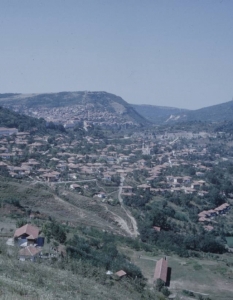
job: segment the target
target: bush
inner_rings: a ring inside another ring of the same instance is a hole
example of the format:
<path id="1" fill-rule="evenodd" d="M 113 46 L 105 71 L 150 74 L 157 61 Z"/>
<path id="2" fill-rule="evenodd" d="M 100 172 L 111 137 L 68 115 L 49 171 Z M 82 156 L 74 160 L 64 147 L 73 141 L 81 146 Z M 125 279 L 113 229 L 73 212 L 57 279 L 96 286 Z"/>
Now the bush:
<path id="1" fill-rule="evenodd" d="M 63 243 L 66 241 L 66 234 L 65 229 L 61 225 L 54 221 L 50 221 L 52 222 L 47 222 L 43 225 L 43 229 L 42 230 L 49 241 L 52 237 L 53 238 L 58 241 L 58 242 Z"/>
<path id="2" fill-rule="evenodd" d="M 19 228 L 27 224 L 27 220 L 25 219 L 18 219 L 16 223 L 16 227 Z"/>
<path id="3" fill-rule="evenodd" d="M 184 294 L 191 297 L 195 297 L 194 293 L 190 291 L 186 290 L 181 291 L 184 293 L 182 294 Z"/>
<path id="4" fill-rule="evenodd" d="M 162 292 L 164 296 L 168 297 L 171 293 L 168 289 L 167 287 L 163 286 L 161 290 L 161 292 Z"/>
<path id="5" fill-rule="evenodd" d="M 161 279 L 157 279 L 156 284 L 156 290 L 158 291 L 162 291 L 163 287 L 164 287 L 164 283 Z"/>

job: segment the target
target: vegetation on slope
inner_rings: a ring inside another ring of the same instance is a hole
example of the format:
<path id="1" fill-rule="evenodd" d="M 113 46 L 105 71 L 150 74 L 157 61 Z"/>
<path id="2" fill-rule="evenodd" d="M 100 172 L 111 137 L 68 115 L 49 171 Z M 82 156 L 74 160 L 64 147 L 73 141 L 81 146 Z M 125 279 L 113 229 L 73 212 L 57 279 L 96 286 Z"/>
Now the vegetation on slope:
<path id="1" fill-rule="evenodd" d="M 30 262 L 20 262 L 17 258 L 17 252 L 12 250 L 10 255 L 6 247 L 3 242 L 0 242 L 0 261 L 1 265 L 0 280 L 0 299 L 36 299 L 40 300 L 53 299 L 87 299 L 106 300 L 110 297 L 114 300 L 122 299 L 122 298 L 130 300 L 137 299 L 148 299 L 154 300 L 158 299 L 155 294 L 144 288 L 139 286 L 137 282 L 129 278 L 123 278 L 123 280 L 117 281 L 109 277 L 106 273 L 105 269 L 100 267 L 96 267 L 86 261 L 74 259 L 55 259 L 43 261 L 42 260 L 35 263 Z"/>
<path id="2" fill-rule="evenodd" d="M 162 124 L 166 122 L 170 117 L 172 115 L 185 115 L 187 111 L 189 110 L 170 107 L 159 106 L 153 105 L 147 105 L 143 104 L 139 105 L 132 104 L 132 107 L 145 118 L 155 124 Z"/>
<path id="3" fill-rule="evenodd" d="M 132 105 L 136 111 L 138 111 L 141 115 L 155 124 L 167 124 L 165 123 L 172 124 L 182 122 L 193 121 L 212 122 L 216 122 L 231 121 L 233 118 L 233 100 L 228 102 L 219 104 L 195 110 L 191 110 L 174 108 L 160 106 L 148 105 Z"/>
<path id="4" fill-rule="evenodd" d="M 45 120 L 41 118 L 39 119 L 20 114 L 8 109 L 1 107 L 0 108 L 0 126 L 3 127 L 12 128 L 16 128 L 20 131 L 29 131 L 33 130 L 34 131 L 43 133 L 48 132 L 49 129 L 55 130 L 63 132 L 65 131 L 63 127 L 63 126 L 58 125 L 60 126 L 55 125 L 52 123 L 46 124 Z"/>
<path id="5" fill-rule="evenodd" d="M 6 106 L 10 108 L 16 106 L 20 110 L 32 108 L 36 109 L 40 107 L 51 109 L 52 108 L 67 107 L 73 105 L 84 105 L 91 104 L 95 105 L 95 109 L 106 110 L 109 112 L 114 113 L 122 114 L 126 117 L 140 124 L 148 124 L 149 122 L 129 104 L 120 97 L 106 92 L 90 92 L 84 91 L 82 92 L 68 92 L 52 93 L 44 94 L 22 95 L 17 95 L 0 94 L 0 105 Z"/>

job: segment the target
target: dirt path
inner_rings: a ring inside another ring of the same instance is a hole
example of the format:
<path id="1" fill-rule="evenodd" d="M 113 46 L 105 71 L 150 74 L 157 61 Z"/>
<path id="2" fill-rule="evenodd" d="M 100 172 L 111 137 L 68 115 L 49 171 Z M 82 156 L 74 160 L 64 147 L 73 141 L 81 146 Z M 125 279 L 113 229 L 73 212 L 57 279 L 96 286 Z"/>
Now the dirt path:
<path id="1" fill-rule="evenodd" d="M 153 261 L 157 262 L 158 260 L 145 256 L 140 256 L 140 259 Z"/>
<path id="2" fill-rule="evenodd" d="M 129 211 L 124 207 L 123 200 L 121 196 L 123 184 L 125 179 L 122 175 L 121 177 L 120 186 L 119 185 L 118 199 L 120 203 L 121 207 L 124 211 L 130 220 L 132 226 L 130 229 L 126 221 L 124 219 L 124 227 L 126 226 L 125 230 L 130 233 L 131 236 L 133 237 L 137 237 L 139 234 L 137 224 L 135 219 L 132 215 L 130 211 Z M 122 225 L 123 227 L 123 224 Z"/>
<path id="3" fill-rule="evenodd" d="M 122 217 L 118 214 L 108 209 L 107 209 L 109 213 L 113 215 L 114 220 L 117 222 L 119 227 L 130 236 L 133 237 L 137 237 L 139 234 L 136 221 L 135 219 L 128 210 L 124 207 L 122 197 L 121 199 L 122 188 L 124 180 L 124 177 L 121 177 L 121 182 L 119 188 L 118 195 L 118 199 L 120 203 L 122 209 L 125 213 L 127 217 L 126 218 Z M 97 181 L 96 179 L 82 180 L 77 181 L 55 182 L 51 183 L 40 181 L 36 181 L 35 179 L 29 184 L 33 185 L 37 183 L 43 184 L 46 186 L 51 186 L 55 184 L 63 183 L 67 183 L 95 181 L 98 187 L 104 190 L 104 188 L 99 186 Z M 69 212 L 77 211 L 77 207 L 74 205 L 64 200 L 55 194 L 53 192 L 53 197 L 57 202 L 62 204 L 67 210 Z M 81 218 L 85 219 L 85 213 L 79 210 L 78 214 Z M 114 193 L 118 191 L 115 191 L 111 193 Z"/>
<path id="4" fill-rule="evenodd" d="M 66 181 L 62 181 L 52 182 L 53 185 L 57 184 L 70 183 L 75 183 L 90 182 L 95 182 L 98 180 L 96 179 L 89 179 L 87 180 L 80 180 Z"/>
<path id="5" fill-rule="evenodd" d="M 125 220 L 121 217 L 115 213 L 111 211 L 109 211 L 114 217 L 115 220 L 121 228 L 121 229 L 131 236 L 132 236 L 132 232 L 129 227 L 126 221 L 127 220 Z"/>
<path id="6" fill-rule="evenodd" d="M 37 179 L 39 180 L 36 180 L 30 176 L 28 177 L 33 180 L 32 181 L 31 183 L 30 181 L 30 185 L 33 185 L 37 183 L 44 184 L 48 186 L 52 186 L 58 184 L 74 183 L 91 182 L 97 182 L 97 179 L 92 179 L 80 180 L 64 181 L 50 182 L 44 181 Z"/>
<path id="7" fill-rule="evenodd" d="M 209 296 L 209 294 L 198 292 L 191 290 L 186 290 L 195 294 L 198 294 L 204 296 Z"/>
<path id="8" fill-rule="evenodd" d="M 177 281 L 172 281 L 171 289 L 174 291 L 174 290 L 177 291 L 181 290 L 182 288 L 188 284 L 189 284 L 188 280 L 187 282 L 183 281 L 175 280 Z M 205 296 L 209 296 L 211 294 L 205 293 L 204 293 L 196 291 L 186 288 L 185 289 L 186 291 L 191 292 L 197 295 Z M 205 287 L 207 287 L 206 285 Z M 197 288 L 196 286 L 195 288 Z M 202 286 L 203 288 L 203 285 Z"/>

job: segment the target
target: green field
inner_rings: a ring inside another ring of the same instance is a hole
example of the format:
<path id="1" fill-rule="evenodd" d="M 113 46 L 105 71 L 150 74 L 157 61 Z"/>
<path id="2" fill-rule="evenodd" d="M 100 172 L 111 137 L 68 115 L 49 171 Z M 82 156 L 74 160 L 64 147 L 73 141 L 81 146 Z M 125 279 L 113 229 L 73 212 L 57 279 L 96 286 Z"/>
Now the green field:
<path id="1" fill-rule="evenodd" d="M 226 237 L 227 243 L 227 245 L 230 247 L 228 248 L 233 248 L 233 237 Z"/>
<path id="2" fill-rule="evenodd" d="M 175 255 L 169 255 L 159 250 L 153 253 L 143 252 L 138 252 L 128 248 L 121 247 L 121 251 L 132 258 L 133 263 L 140 267 L 144 276 L 148 279 L 149 284 L 153 285 L 153 277 L 156 261 L 165 256 L 166 254 L 168 261 L 168 265 L 171 269 L 171 278 L 169 290 L 180 299 L 198 299 L 198 296 L 208 297 L 212 300 L 229 300 L 233 299 L 233 255 L 229 253 L 221 255 L 214 255 L 214 256 L 205 254 L 202 258 L 182 258 Z M 188 297 L 183 294 L 182 290 L 188 290 L 194 292 L 195 298 Z"/>

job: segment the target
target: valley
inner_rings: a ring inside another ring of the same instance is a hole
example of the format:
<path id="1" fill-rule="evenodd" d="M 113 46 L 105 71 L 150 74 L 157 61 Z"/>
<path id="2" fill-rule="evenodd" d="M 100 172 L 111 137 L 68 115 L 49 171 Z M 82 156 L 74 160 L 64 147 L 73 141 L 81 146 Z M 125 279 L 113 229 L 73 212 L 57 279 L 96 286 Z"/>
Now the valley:
<path id="1" fill-rule="evenodd" d="M 6 299 L 11 296 L 21 298 L 55 299 L 59 298 L 52 278 L 43 279 L 43 272 L 59 277 L 68 293 L 67 299 L 92 299 L 97 289 L 104 290 L 94 299 L 109 299 L 107 292 L 109 287 L 112 292 L 111 299 L 120 299 L 124 294 L 129 299 L 168 299 L 169 295 L 176 299 L 232 299 L 233 264 L 231 243 L 233 218 L 233 138 L 231 121 L 212 122 L 192 121 L 157 125 L 147 121 L 120 99 L 104 94 L 78 92 L 74 95 L 67 93 L 51 97 L 43 96 L 40 103 L 36 95 L 25 96 L 19 95 L 2 96 L 0 100 L 7 108 L 1 108 L 0 149 L 0 211 L 1 223 L 0 258 L 3 266 L 0 276 L 0 293 Z M 43 250 L 49 258 L 45 261 L 43 256 L 33 263 L 29 260 L 20 261 L 19 248 L 5 245 L 8 239 L 14 239 L 14 231 L 25 224 L 37 226 L 45 242 Z M 171 271 L 169 281 L 159 286 L 153 276 L 156 263 L 165 256 Z M 7 269 L 15 268 L 27 278 L 30 288 L 26 291 L 22 286 L 22 280 Z M 116 278 L 117 271 L 124 271 L 123 278 Z M 77 122 L 71 126 L 64 126 L 76 118 Z M 72 277 L 72 284 L 65 280 L 66 276 Z M 32 281 L 28 280 L 31 272 L 35 273 Z M 112 274 L 108 278 L 107 270 Z"/>

